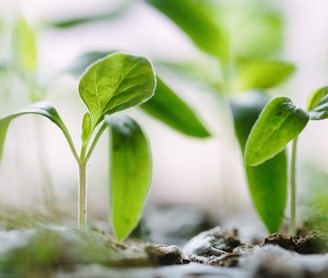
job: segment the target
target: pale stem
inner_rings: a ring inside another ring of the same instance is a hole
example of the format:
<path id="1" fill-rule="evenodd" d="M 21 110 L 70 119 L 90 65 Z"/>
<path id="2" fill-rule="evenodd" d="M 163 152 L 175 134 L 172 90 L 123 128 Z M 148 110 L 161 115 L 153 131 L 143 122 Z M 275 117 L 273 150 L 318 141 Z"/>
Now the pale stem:
<path id="1" fill-rule="evenodd" d="M 89 159 L 101 135 L 107 126 L 104 124 L 100 129 L 97 134 L 91 145 L 90 149 L 87 152 L 87 147 L 89 140 L 89 139 L 83 142 L 82 145 L 80 157 L 79 162 L 79 175 L 78 208 L 78 227 L 83 227 L 87 226 L 87 177 L 86 173 L 87 169 L 87 162 Z"/>
<path id="2" fill-rule="evenodd" d="M 79 182 L 78 203 L 78 213 L 79 217 L 78 220 L 78 227 L 85 227 L 87 224 L 87 182 L 86 173 L 87 163 L 82 163 L 80 164 L 79 165 Z"/>
<path id="3" fill-rule="evenodd" d="M 296 232 L 296 158 L 297 144 L 297 137 L 293 140 L 292 144 L 291 163 L 290 189 L 290 222 L 289 233 L 291 236 L 295 236 Z"/>

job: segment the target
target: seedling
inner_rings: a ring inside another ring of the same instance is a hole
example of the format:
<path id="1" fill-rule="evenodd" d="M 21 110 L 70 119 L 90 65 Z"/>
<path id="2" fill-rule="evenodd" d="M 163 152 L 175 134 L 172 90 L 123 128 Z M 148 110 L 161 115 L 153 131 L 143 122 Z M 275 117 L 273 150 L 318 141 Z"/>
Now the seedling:
<path id="1" fill-rule="evenodd" d="M 64 134 L 78 166 L 79 172 L 78 226 L 83 227 L 87 226 L 87 164 L 99 140 L 105 129 L 110 128 L 110 213 L 115 237 L 119 241 L 123 240 L 130 232 L 138 222 L 149 187 L 151 174 L 151 160 L 149 147 L 144 134 L 139 126 L 131 117 L 112 115 L 116 112 L 141 104 L 153 96 L 156 82 L 152 65 L 149 60 L 143 57 L 134 56 L 122 53 L 115 53 L 107 56 L 91 65 L 80 78 L 78 89 L 80 97 L 87 107 L 88 111 L 83 115 L 82 126 L 80 152 L 78 153 L 67 128 L 53 105 L 47 101 L 38 102 L 18 112 L 0 119 L 0 158 L 2 157 L 5 138 L 10 122 L 19 116 L 27 114 L 36 114 L 46 117 L 58 126 Z"/>
<path id="2" fill-rule="evenodd" d="M 283 154 L 287 144 L 292 141 L 290 165 L 290 226 L 289 231 L 290 235 L 295 235 L 296 231 L 296 163 L 297 145 L 298 137 L 307 124 L 309 120 L 321 120 L 328 117 L 328 87 L 323 87 L 311 93 L 308 98 L 308 103 L 306 109 L 295 106 L 290 99 L 286 97 L 277 97 L 273 99 L 265 106 L 258 119 L 255 123 L 248 137 L 245 148 L 245 162 L 248 178 L 252 179 L 249 169 L 259 167 L 268 161 L 276 159 Z M 271 188 L 262 182 L 255 182 L 252 196 L 258 212 L 269 231 L 271 231 L 271 227 L 280 227 L 283 215 L 279 213 L 285 209 L 285 201 L 279 198 L 284 195 L 285 187 L 277 188 Z M 262 196 L 270 197 L 269 205 L 275 203 L 282 204 L 278 209 L 268 207 L 268 200 Z M 273 215 L 267 214 L 270 209 Z M 277 177 L 268 177 L 272 179 Z"/>

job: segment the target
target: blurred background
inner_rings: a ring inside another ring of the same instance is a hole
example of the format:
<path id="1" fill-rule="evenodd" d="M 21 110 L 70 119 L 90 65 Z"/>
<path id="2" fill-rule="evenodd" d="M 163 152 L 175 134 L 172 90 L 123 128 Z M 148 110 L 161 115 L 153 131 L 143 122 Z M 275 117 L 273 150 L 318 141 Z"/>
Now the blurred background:
<path id="1" fill-rule="evenodd" d="M 216 59 L 198 47 L 194 41 L 156 7 L 156 1 L 102 0 L 41 1 L 37 0 L 20 1 L 4 0 L 0 5 L 0 116 L 16 111 L 37 100 L 45 99 L 53 103 L 71 132 L 75 143 L 79 144 L 82 115 L 86 110 L 77 93 L 78 78 L 69 72 L 82 55 L 91 51 L 109 51 L 116 50 L 149 57 L 170 86 L 193 110 L 212 136 L 207 138 L 198 138 L 182 134 L 136 108 L 123 112 L 134 116 L 148 135 L 153 155 L 153 180 L 147 203 L 195 204 L 209 211 L 238 213 L 247 210 L 254 214 L 245 180 L 240 148 L 234 135 L 231 114 L 222 100 L 222 69 Z M 328 5 L 324 0 L 313 1 L 305 0 L 271 1 L 243 0 L 237 1 L 209 0 L 205 1 L 191 1 L 204 8 L 229 38 L 234 48 L 244 59 L 258 55 L 262 58 L 277 59 L 293 64 L 296 68 L 296 72 L 282 83 L 267 90 L 270 96 L 286 95 L 303 108 L 309 92 L 328 84 L 328 19 L 326 12 Z M 77 197 L 78 169 L 66 141 L 57 127 L 45 119 L 32 116 L 16 119 L 10 126 L 0 167 L 0 200 L 3 205 L 49 210 L 50 204 L 74 215 Z M 319 172 L 324 176 L 328 168 L 328 125 L 324 122 L 310 122 L 299 139 L 299 196 L 302 201 L 315 187 L 323 193 L 325 179 L 317 179 Z M 102 218 L 107 218 L 108 202 L 108 137 L 104 135 L 89 162 L 89 213 Z M 32 36 L 35 41 L 35 48 L 24 49 L 24 45 L 28 47 Z M 29 53 L 30 62 L 23 59 L 21 53 Z M 20 34 L 31 32 L 31 37 Z"/>

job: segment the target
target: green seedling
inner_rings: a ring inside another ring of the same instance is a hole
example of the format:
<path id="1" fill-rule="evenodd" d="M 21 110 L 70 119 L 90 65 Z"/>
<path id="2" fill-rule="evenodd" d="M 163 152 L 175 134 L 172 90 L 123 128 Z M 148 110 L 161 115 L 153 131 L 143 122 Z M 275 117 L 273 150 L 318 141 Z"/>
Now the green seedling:
<path id="1" fill-rule="evenodd" d="M 244 156 L 247 175 L 250 182 L 253 186 L 252 195 L 253 200 L 258 212 L 267 228 L 271 232 L 273 227 L 279 227 L 281 224 L 285 207 L 285 202 L 282 198 L 285 194 L 286 189 L 284 185 L 278 187 L 271 187 L 263 181 L 252 181 L 252 171 L 258 167 L 270 161 L 278 159 L 283 154 L 288 143 L 292 141 L 290 165 L 290 226 L 289 231 L 290 235 L 295 235 L 296 231 L 296 160 L 298 136 L 306 126 L 309 120 L 321 120 L 328 117 L 328 87 L 324 87 L 314 91 L 309 95 L 306 109 L 298 107 L 287 97 L 277 97 L 271 100 L 264 108 L 251 130 L 246 143 Z M 281 173 L 277 172 L 284 181 L 287 171 L 287 165 L 282 165 L 286 169 Z M 267 178 L 277 179 L 277 176 L 271 176 Z"/>
<path id="2" fill-rule="evenodd" d="M 13 119 L 26 114 L 36 114 L 46 117 L 58 126 L 63 133 L 78 165 L 79 175 L 78 225 L 84 228 L 87 224 L 87 164 L 103 132 L 109 127 L 110 133 L 110 213 L 115 237 L 119 241 L 123 240 L 131 231 L 138 222 L 150 184 L 151 172 L 151 157 L 149 147 L 145 136 L 138 124 L 130 117 L 119 115 L 111 115 L 117 112 L 141 104 L 153 96 L 156 83 L 155 76 L 151 62 L 144 57 L 134 56 L 122 53 L 115 53 L 107 56 L 91 65 L 84 73 L 80 79 L 78 89 L 80 97 L 87 107 L 88 111 L 84 115 L 82 121 L 81 143 L 79 152 L 77 151 L 67 127 L 62 120 L 54 106 L 50 103 L 45 101 L 35 103 L 20 111 L 0 119 L 0 159 L 3 153 L 5 137 L 10 123 Z"/>

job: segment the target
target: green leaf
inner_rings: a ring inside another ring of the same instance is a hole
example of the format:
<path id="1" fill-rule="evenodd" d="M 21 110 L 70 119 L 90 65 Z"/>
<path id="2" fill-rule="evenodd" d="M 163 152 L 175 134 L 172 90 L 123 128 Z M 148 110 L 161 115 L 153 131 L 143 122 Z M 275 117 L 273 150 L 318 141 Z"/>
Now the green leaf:
<path id="1" fill-rule="evenodd" d="M 282 224 L 286 205 L 287 193 L 287 161 L 286 152 L 283 151 L 261 164 L 253 167 L 246 167 L 246 171 L 249 189 L 254 207 L 265 225 L 269 233 L 279 232 L 280 228 Z"/>
<path id="2" fill-rule="evenodd" d="M 82 77 L 79 84 L 79 92 L 80 96 L 87 106 L 90 112 L 92 118 L 93 128 L 102 120 L 105 114 L 110 114 L 142 103 L 149 99 L 154 93 L 156 83 L 155 76 L 152 65 L 148 59 L 141 57 L 120 53 L 114 53 L 95 63 L 89 67 Z"/>
<path id="3" fill-rule="evenodd" d="M 148 190 L 150 186 L 151 178 L 151 155 L 147 140 L 141 129 L 135 121 L 129 117 L 125 116 L 106 116 L 105 121 L 111 128 L 110 158 L 110 213 L 115 237 L 119 242 L 126 238 L 137 224 L 140 218 Z"/>
<path id="4" fill-rule="evenodd" d="M 251 129 L 258 117 L 258 116 L 263 109 L 267 103 L 269 99 L 267 95 L 262 92 L 258 91 L 251 91 L 249 92 L 245 92 L 241 94 L 237 94 L 237 97 L 231 98 L 230 103 L 230 107 L 232 112 L 234 123 L 235 132 L 237 136 L 242 152 L 244 152 L 246 140 L 249 135 Z"/>
<path id="5" fill-rule="evenodd" d="M 305 127 L 309 119 L 308 113 L 302 109 L 294 105 L 290 99 L 285 97 L 278 97 L 273 99 L 266 105 L 252 129 L 246 143 L 245 152 L 245 160 L 246 166 L 254 166 L 260 164 L 276 155 L 278 153 L 282 151 L 289 142 L 297 136 Z"/>
<path id="6" fill-rule="evenodd" d="M 63 132 L 66 138 L 71 142 L 71 138 L 67 129 L 54 106 L 51 103 L 44 101 L 35 103 L 24 109 L 16 113 L 7 116 L 0 119 L 0 159 L 2 158 L 5 139 L 10 122 L 14 119 L 20 116 L 27 114 L 37 114 L 46 117 L 56 124 Z"/>
<path id="7" fill-rule="evenodd" d="M 328 118 L 328 86 L 326 86 L 312 92 L 309 96 L 307 102 L 307 110 L 309 111 L 309 115 L 311 120 L 320 120 Z"/>
<path id="8" fill-rule="evenodd" d="M 91 134 L 91 118 L 89 113 L 85 113 L 82 120 L 82 132 L 81 136 L 82 142 L 86 142 Z"/>
<path id="9" fill-rule="evenodd" d="M 246 167 L 246 172 L 249 190 L 254 206 L 261 219 L 270 233 L 278 232 L 281 225 L 286 204 L 287 190 L 287 163 L 286 152 L 284 151 L 272 158 L 257 166 L 251 167 Z M 236 98 L 231 100 L 230 105 L 233 114 L 235 130 L 242 152 L 244 152 L 246 141 L 252 127 L 258 116 L 269 100 L 268 96 L 261 92 L 257 91 L 253 91 L 241 94 Z"/>
<path id="10" fill-rule="evenodd" d="M 295 67 L 289 63 L 280 61 L 265 61 L 251 61 L 245 64 L 241 65 L 237 73 L 237 78 L 236 83 L 233 88 L 238 91 L 242 91 L 250 89 L 265 89 L 273 87 L 277 85 L 285 80 L 295 71 Z"/>
<path id="11" fill-rule="evenodd" d="M 228 61 L 228 49 L 225 36 L 218 26 L 216 24 L 202 4 L 192 0 L 146 0 L 146 2 L 156 8 L 168 17 L 182 30 L 188 35 L 199 49 L 207 53 L 218 57 L 223 61 Z"/>
<path id="12" fill-rule="evenodd" d="M 37 66 L 37 51 L 35 35 L 32 29 L 21 16 L 15 23 L 14 27 L 13 36 L 13 53 L 14 59 L 16 63 L 19 68 L 31 73 L 35 73 Z"/>
<path id="13" fill-rule="evenodd" d="M 192 109 L 169 88 L 161 79 L 157 78 L 157 84 L 156 93 L 154 97 L 146 103 L 139 107 L 155 118 L 157 118 L 171 127 L 184 134 L 189 136 L 200 137 L 206 137 L 210 136 L 210 134 L 198 118 Z"/>

